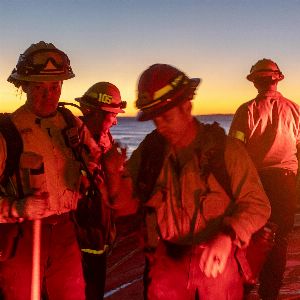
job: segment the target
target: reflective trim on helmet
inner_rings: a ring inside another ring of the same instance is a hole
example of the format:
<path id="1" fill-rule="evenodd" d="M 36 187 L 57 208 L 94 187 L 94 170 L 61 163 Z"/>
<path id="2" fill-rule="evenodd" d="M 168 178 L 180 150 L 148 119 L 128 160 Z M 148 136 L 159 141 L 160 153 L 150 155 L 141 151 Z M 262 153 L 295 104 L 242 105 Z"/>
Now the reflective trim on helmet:
<path id="1" fill-rule="evenodd" d="M 142 109 L 147 109 L 152 107 L 153 106 L 154 106 L 159 103 L 163 101 L 164 100 L 159 99 L 159 100 L 153 102 L 147 105 L 145 105 L 139 108 Z"/>
<path id="2" fill-rule="evenodd" d="M 169 92 L 173 90 L 179 83 L 182 79 L 184 75 L 182 74 L 181 74 L 173 80 L 171 84 L 169 84 L 155 92 L 153 96 L 153 100 L 156 100 L 162 97 L 168 93 Z"/>
<path id="3" fill-rule="evenodd" d="M 181 82 L 182 85 L 186 85 L 189 83 L 189 79 L 183 74 L 181 74 L 175 78 L 171 83 L 167 85 L 155 92 L 154 91 L 153 99 L 154 101 L 146 105 L 141 106 L 140 109 L 148 109 L 162 102 L 166 101 L 170 101 L 174 98 L 173 97 L 165 98 L 164 97 L 168 95 L 168 94 L 176 89 Z M 145 97 L 146 95 L 147 94 L 143 95 Z"/>

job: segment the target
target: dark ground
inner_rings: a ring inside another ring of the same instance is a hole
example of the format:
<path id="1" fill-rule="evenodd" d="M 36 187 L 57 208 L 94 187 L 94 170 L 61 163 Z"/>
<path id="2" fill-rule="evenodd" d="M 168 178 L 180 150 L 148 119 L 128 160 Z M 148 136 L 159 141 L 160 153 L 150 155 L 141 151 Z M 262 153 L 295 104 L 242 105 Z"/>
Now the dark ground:
<path id="1" fill-rule="evenodd" d="M 139 246 L 138 229 L 138 224 L 133 217 L 127 217 L 119 220 L 117 226 L 119 234 L 114 248 L 108 260 L 106 292 L 105 299 L 108 300 L 143 300 L 142 294 L 143 290 L 142 276 L 144 264 L 144 256 Z M 295 228 L 290 237 L 288 252 L 288 258 L 284 281 L 280 294 L 280 299 L 291 300 L 300 299 L 300 211 L 296 216 Z M 259 299 L 255 291 L 246 300 L 254 300 Z"/>

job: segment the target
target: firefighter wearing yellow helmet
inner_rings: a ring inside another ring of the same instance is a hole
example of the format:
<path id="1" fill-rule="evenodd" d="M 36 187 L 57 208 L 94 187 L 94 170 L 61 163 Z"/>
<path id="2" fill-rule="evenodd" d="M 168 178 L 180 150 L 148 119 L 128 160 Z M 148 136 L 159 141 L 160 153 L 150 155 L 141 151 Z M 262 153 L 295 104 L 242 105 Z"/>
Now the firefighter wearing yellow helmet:
<path id="1" fill-rule="evenodd" d="M 264 266 L 260 276 L 259 294 L 262 299 L 277 299 L 282 281 L 286 262 L 287 240 L 288 234 L 293 227 L 296 204 L 296 176 L 298 168 L 297 152 L 300 140 L 300 108 L 296 103 L 283 97 L 281 93 L 277 91 L 277 85 L 284 77 L 278 66 L 273 60 L 264 58 L 253 65 L 247 79 L 253 83 L 259 94 L 255 98 L 241 105 L 235 113 L 230 130 L 230 135 L 242 141 L 245 145 L 259 173 L 262 183 L 271 203 L 272 211 L 270 220 L 279 226 L 275 245 Z"/>
<path id="2" fill-rule="evenodd" d="M 90 209 L 90 213 L 94 214 L 94 218 L 98 220 L 97 229 L 93 228 L 93 235 L 89 234 L 81 234 L 78 239 L 82 254 L 82 259 L 83 267 L 86 283 L 86 295 L 87 299 L 103 299 L 104 293 L 106 274 L 106 264 L 107 253 L 114 240 L 116 231 L 113 217 L 112 210 L 96 196 L 91 202 L 98 203 L 101 209 L 95 210 Z M 123 101 L 119 90 L 115 85 L 109 82 L 96 82 L 80 97 L 74 99 L 80 103 L 80 105 L 83 115 L 81 119 L 87 127 L 101 150 L 102 155 L 107 153 L 115 143 L 110 131 L 111 126 L 117 125 L 117 115 L 120 113 L 125 113 L 126 101 Z M 78 211 L 77 215 L 79 219 L 84 217 L 84 204 L 80 202 L 78 207 Z M 101 248 L 96 242 L 92 243 L 87 239 L 94 240 L 98 239 L 103 241 Z M 96 172 L 93 176 L 97 177 Z"/>
<path id="3" fill-rule="evenodd" d="M 63 81 L 74 77 L 68 56 L 52 44 L 42 41 L 30 46 L 20 57 L 8 80 L 17 87 L 21 87 L 26 94 L 27 98 L 26 102 L 13 113 L 0 120 L 0 172 L 1 176 L 0 223 L 11 223 L 12 231 L 7 231 L 7 224 L 0 224 L 1 236 L 6 232 L 7 241 L 2 244 L 0 271 L 1 275 L 0 289 L 5 299 L 28 299 L 38 290 L 42 290 L 42 298 L 67 300 L 72 299 L 85 299 L 85 287 L 81 264 L 81 254 L 78 247 L 73 223 L 70 217 L 70 212 L 76 209 L 79 196 L 79 189 L 81 178 L 82 161 L 77 147 L 84 144 L 88 151 L 91 158 L 98 159 L 100 151 L 87 129 L 82 126 L 82 122 L 69 111 L 58 109 L 58 102 L 60 97 Z M 31 291 L 32 260 L 38 261 L 37 256 L 32 257 L 33 223 L 37 218 L 41 220 L 41 231 L 40 266 L 41 278 Z M 16 245 L 10 248 L 6 245 Z"/>

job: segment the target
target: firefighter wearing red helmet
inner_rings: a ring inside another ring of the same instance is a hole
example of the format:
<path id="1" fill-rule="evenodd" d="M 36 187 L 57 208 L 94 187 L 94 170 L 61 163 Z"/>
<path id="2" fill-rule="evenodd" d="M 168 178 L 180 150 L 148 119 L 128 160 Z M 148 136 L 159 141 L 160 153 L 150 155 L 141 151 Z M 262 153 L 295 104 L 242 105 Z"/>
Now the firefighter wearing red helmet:
<path id="1" fill-rule="evenodd" d="M 82 162 L 76 147 L 84 144 L 88 151 L 82 150 L 82 154 L 97 161 L 100 154 L 100 150 L 86 128 L 82 126 L 82 122 L 69 111 L 57 109 L 63 81 L 74 77 L 68 56 L 52 44 L 42 41 L 30 46 L 20 57 L 8 80 L 23 91 L 27 97 L 26 103 L 9 115 L 1 116 L 0 153 L 1 194 L 0 207 L 1 252 L 0 273 L 0 285 L 1 295 L 6 299 L 29 299 L 39 295 L 41 289 L 41 298 L 57 300 L 85 299 L 84 289 L 85 287 L 81 264 L 81 255 L 77 242 L 73 223 L 70 216 L 71 212 L 76 209 L 79 196 Z M 34 224 L 40 224 L 35 220 L 41 220 L 41 236 L 33 232 Z M 40 270 L 40 280 L 31 282 L 32 274 L 35 269 Z M 12 158 L 11 151 L 16 154 Z M 40 245 L 40 256 L 38 250 Z"/>
<path id="2" fill-rule="evenodd" d="M 296 205 L 296 176 L 298 168 L 297 154 L 300 140 L 300 109 L 298 105 L 282 96 L 277 90 L 277 85 L 284 77 L 276 63 L 270 59 L 263 59 L 258 61 L 251 69 L 247 79 L 253 83 L 259 94 L 255 98 L 241 105 L 236 112 L 230 128 L 230 135 L 242 141 L 245 145 L 259 173 L 262 183 L 270 201 L 272 210 L 270 220 L 278 225 L 278 229 L 275 244 L 265 264 L 260 276 L 259 294 L 261 298 L 270 300 L 277 299 L 282 282 L 286 262 L 287 242 L 288 233 L 292 230 L 294 222 L 294 216 Z"/>
<path id="3" fill-rule="evenodd" d="M 102 155 L 107 153 L 115 142 L 110 132 L 110 128 L 117 124 L 117 115 L 120 113 L 125 113 L 126 101 L 122 101 L 119 89 L 113 84 L 109 82 L 97 82 L 86 91 L 83 96 L 75 99 L 80 105 L 83 115 L 81 119 L 87 127 L 101 150 Z M 79 234 L 78 237 L 80 247 L 82 252 L 83 264 L 83 269 L 86 282 L 86 300 L 99 299 L 103 299 L 104 293 L 106 274 L 106 261 L 107 253 L 112 245 L 115 237 L 116 231 L 112 211 L 105 203 L 101 203 L 102 210 L 90 211 L 91 214 L 96 213 L 96 218 L 99 220 L 98 229 L 93 229 L 94 234 L 93 238 L 103 240 L 103 243 L 97 247 L 97 242 L 92 247 L 86 240 L 91 237 L 91 233 Z M 81 214 L 83 212 L 81 203 L 78 204 L 78 218 L 82 218 Z M 104 201 L 96 196 L 91 202 Z M 93 172 L 96 178 L 103 170 L 99 169 L 98 172 Z"/>
<path id="4" fill-rule="evenodd" d="M 242 299 L 243 290 L 242 281 L 234 254 L 237 247 L 243 247 L 248 244 L 252 233 L 265 224 L 270 212 L 269 202 L 260 184 L 254 167 L 244 148 L 235 140 L 227 138 L 224 131 L 217 123 L 210 125 L 199 122 L 192 114 L 192 101 L 201 79 L 190 79 L 185 73 L 172 66 L 165 64 L 154 64 L 143 72 L 138 82 L 138 96 L 136 104 L 139 109 L 138 120 L 152 120 L 156 128 L 153 132 L 146 136 L 127 162 L 124 170 L 120 175 L 121 156 L 114 147 L 105 160 L 111 203 L 115 209 L 123 214 L 131 214 L 142 208 L 144 219 L 144 248 L 146 257 L 145 282 L 144 294 L 146 299 L 204 299 L 208 300 L 223 299 Z M 224 174 L 231 186 L 225 184 L 219 176 Z M 230 193 L 235 199 L 231 201 L 226 188 L 231 189 Z"/>

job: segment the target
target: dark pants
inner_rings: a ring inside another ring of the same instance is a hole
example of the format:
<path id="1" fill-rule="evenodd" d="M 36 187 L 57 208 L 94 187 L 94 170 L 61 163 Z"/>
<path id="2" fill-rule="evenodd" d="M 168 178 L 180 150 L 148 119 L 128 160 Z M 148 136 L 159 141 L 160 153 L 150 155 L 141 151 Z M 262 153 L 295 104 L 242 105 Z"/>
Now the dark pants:
<path id="1" fill-rule="evenodd" d="M 105 282 L 106 278 L 106 252 L 100 255 L 93 254 L 82 252 L 82 260 L 84 276 L 86 284 L 86 300 L 99 300 L 103 299 L 104 295 Z"/>
<path id="2" fill-rule="evenodd" d="M 260 173 L 261 180 L 266 193 L 269 198 L 272 210 L 270 220 L 279 226 L 274 246 L 267 258 L 267 260 L 261 272 L 259 280 L 260 284 L 259 289 L 259 293 L 262 299 L 266 299 L 270 300 L 277 299 L 282 282 L 286 264 L 286 260 L 288 236 L 294 225 L 294 218 L 296 207 L 296 175 L 290 171 L 279 169 L 265 171 Z"/>
<path id="3" fill-rule="evenodd" d="M 81 300 L 85 299 L 84 292 L 84 282 L 81 264 L 81 254 L 77 242 L 74 229 L 74 225 L 70 220 L 67 213 L 58 218 L 50 217 L 43 220 L 41 240 L 41 266 L 40 270 L 43 299 L 58 300 Z M 17 246 L 15 256 L 12 258 L 0 263 L 0 289 L 4 300 L 30 300 L 31 288 L 32 254 L 32 222 L 27 221 L 21 224 L 21 234 Z"/>
<path id="4" fill-rule="evenodd" d="M 237 263 L 233 255 L 234 249 L 228 259 L 224 272 L 215 278 L 207 278 L 200 269 L 199 264 L 203 248 L 196 246 L 193 247 L 189 246 L 185 247 L 167 244 L 161 242 L 154 253 L 146 255 L 146 266 L 144 282 L 145 284 L 145 290 L 144 297 L 148 300 L 215 300 L 241 300 L 243 294 L 242 279 L 238 269 Z"/>

